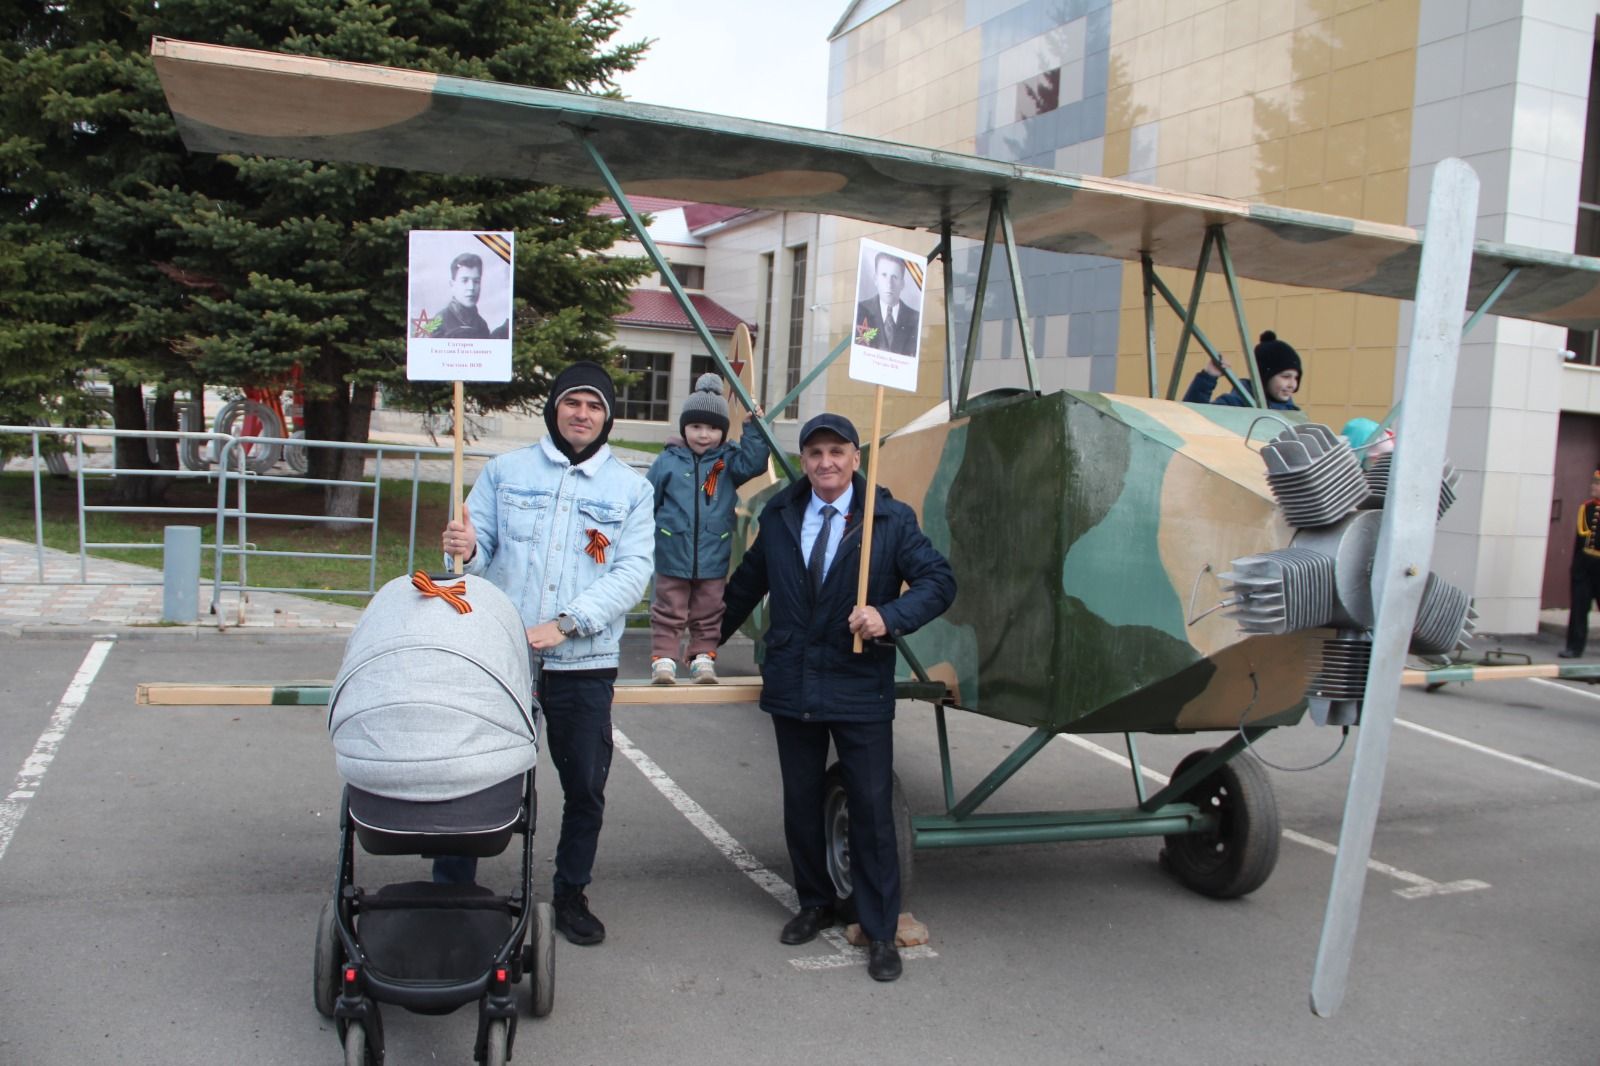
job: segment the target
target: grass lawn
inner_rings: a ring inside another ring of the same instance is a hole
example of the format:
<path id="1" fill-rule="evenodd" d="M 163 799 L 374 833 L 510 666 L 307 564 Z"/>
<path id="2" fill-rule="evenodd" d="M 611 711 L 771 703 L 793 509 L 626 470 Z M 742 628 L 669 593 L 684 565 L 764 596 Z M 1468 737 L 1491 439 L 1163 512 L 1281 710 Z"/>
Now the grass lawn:
<path id="1" fill-rule="evenodd" d="M 187 478 L 175 481 L 166 493 L 163 506 L 207 508 L 212 515 L 90 514 L 87 521 L 88 542 L 151 543 L 154 549 L 90 549 L 93 555 L 161 568 L 162 527 L 171 524 L 200 525 L 203 546 L 214 543 L 217 484 L 209 479 Z M 247 566 L 250 586 L 292 588 L 334 602 L 363 606 L 366 596 L 318 595 L 318 589 L 366 589 L 369 579 L 369 561 L 251 555 Z M 370 524 L 343 533 L 319 523 L 251 518 L 247 528 L 252 546 L 264 550 L 367 554 L 372 548 Z M 410 479 L 383 479 L 376 554 L 378 585 L 407 572 L 407 545 L 410 528 Z M 44 541 L 46 546 L 72 552 L 79 550 L 76 479 L 47 477 L 41 481 Z M 418 487 L 415 567 L 431 570 L 439 566 L 438 537 L 448 506 L 449 484 L 422 481 Z M 35 538 L 32 479 L 29 472 L 0 472 L 0 535 L 32 544 Z M 251 484 L 247 493 L 251 513 L 321 514 L 323 489 L 315 485 Z M 92 478 L 85 481 L 85 503 L 110 505 L 110 478 Z M 239 559 L 229 556 L 224 567 L 224 580 L 237 580 Z M 202 575 L 209 580 L 215 562 L 211 550 L 202 550 Z M 237 524 L 228 522 L 227 542 L 237 545 Z M 362 510 L 370 513 L 370 498 L 363 501 Z"/>

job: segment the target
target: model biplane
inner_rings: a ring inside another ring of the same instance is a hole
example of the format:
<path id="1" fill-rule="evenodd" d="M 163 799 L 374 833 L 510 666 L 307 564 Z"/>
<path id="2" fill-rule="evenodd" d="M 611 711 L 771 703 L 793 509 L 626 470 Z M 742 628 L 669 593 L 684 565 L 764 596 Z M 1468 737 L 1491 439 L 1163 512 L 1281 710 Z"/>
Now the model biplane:
<path id="1" fill-rule="evenodd" d="M 945 269 L 946 401 L 877 445 L 879 480 L 918 510 L 924 529 L 956 566 L 961 593 L 949 614 L 902 644 L 904 692 L 933 702 L 944 766 L 945 812 L 906 819 L 904 838 L 919 847 L 1163 835 L 1167 863 L 1184 883 L 1211 896 L 1241 896 L 1263 883 L 1276 860 L 1279 832 L 1269 781 L 1254 759 L 1236 759 L 1256 736 L 1312 711 L 1318 722 L 1360 726 L 1340 843 L 1312 987 L 1312 1009 L 1330 1015 L 1342 999 L 1396 704 L 1408 651 L 1448 656 L 1472 631 L 1469 596 L 1428 572 L 1435 525 L 1452 487 L 1443 452 L 1460 334 L 1486 311 L 1584 330 L 1600 329 L 1600 260 L 1473 240 L 1477 179 L 1457 160 L 1438 166 L 1426 228 L 1418 230 L 1043 170 L 923 148 L 606 99 L 355 64 L 157 39 L 152 53 L 180 132 L 190 149 L 378 165 L 600 188 L 616 201 L 711 354 L 721 353 L 629 202 L 636 194 L 840 216 L 934 235 Z M 1393 462 L 1379 470 L 1323 428 L 1260 411 L 1173 403 L 1189 345 L 1219 354 L 1195 320 L 1202 285 L 1218 274 L 1228 287 L 1244 350 L 1251 351 L 1237 277 L 1417 301 Z M 1149 397 L 1040 390 L 1028 330 L 1021 337 L 1026 382 L 1010 390 L 971 395 L 978 317 L 958 352 L 951 242 L 959 236 L 984 242 L 972 306 L 982 306 L 994 251 L 1003 247 L 1018 321 L 1028 322 L 1017 252 L 1020 246 L 1140 262 L 1144 285 Z M 1135 773 L 1135 805 L 1106 811 L 981 814 L 977 808 L 1058 733 L 1122 733 L 1137 767 L 1136 733 L 1227 732 L 1222 744 L 1183 759 L 1167 786 L 1149 795 Z M 952 788 L 944 714 L 949 705 L 1031 728 L 1030 736 L 963 799 Z M 1154 314 L 1163 302 L 1183 320 L 1170 380 L 1159 381 Z M 1172 266 L 1195 270 L 1194 290 L 1181 302 L 1157 273 Z M 836 879 L 848 886 L 848 852 L 835 832 Z M 723 366 L 741 402 L 752 404 L 734 372 Z M 843 341 L 799 388 L 847 349 Z M 1202 611 L 1223 596 L 1229 611 Z"/>

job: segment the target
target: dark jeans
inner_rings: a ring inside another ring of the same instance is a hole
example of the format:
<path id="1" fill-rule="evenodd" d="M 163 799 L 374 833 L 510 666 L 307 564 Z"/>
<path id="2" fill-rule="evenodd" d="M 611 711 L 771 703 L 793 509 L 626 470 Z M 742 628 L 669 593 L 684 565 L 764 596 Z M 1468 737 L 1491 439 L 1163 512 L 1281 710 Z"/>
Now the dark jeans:
<path id="1" fill-rule="evenodd" d="M 900 875 L 893 811 L 893 721 L 859 723 L 806 721 L 773 714 L 783 788 L 785 836 L 801 907 L 831 906 L 837 896 L 825 863 L 824 782 L 830 737 L 836 749 L 844 779 L 849 820 L 849 844 L 852 897 L 860 926 L 868 939 L 894 941 L 900 907 Z"/>
<path id="2" fill-rule="evenodd" d="M 611 714 L 616 670 L 575 673 L 542 670 L 537 691 L 543 708 L 545 728 L 544 749 L 560 777 L 564 799 L 560 834 L 556 850 L 553 892 L 557 897 L 580 891 L 590 882 L 604 811 L 604 791 L 613 752 Z M 473 857 L 442 856 L 434 860 L 433 880 L 442 883 L 470 883 L 475 877 L 477 862 Z"/>
<path id="3" fill-rule="evenodd" d="M 1600 600 L 1600 560 L 1583 554 L 1580 548 L 1571 570 L 1571 602 L 1565 647 L 1580 656 L 1586 647 L 1588 635 L 1588 616 L 1591 606 Z"/>

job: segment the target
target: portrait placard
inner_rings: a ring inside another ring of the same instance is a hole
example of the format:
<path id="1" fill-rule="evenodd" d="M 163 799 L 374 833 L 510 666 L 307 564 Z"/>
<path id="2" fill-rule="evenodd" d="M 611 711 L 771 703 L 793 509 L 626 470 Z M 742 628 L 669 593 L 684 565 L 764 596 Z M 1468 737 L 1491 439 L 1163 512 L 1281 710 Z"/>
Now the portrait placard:
<path id="1" fill-rule="evenodd" d="M 410 234 L 407 315 L 407 380 L 509 381 L 512 375 L 511 334 L 514 233 L 497 231 L 413 230 Z"/>
<path id="2" fill-rule="evenodd" d="M 921 335 L 921 319 L 927 267 L 927 258 L 865 238 L 860 244 L 849 372 L 851 379 L 915 392 Z"/>

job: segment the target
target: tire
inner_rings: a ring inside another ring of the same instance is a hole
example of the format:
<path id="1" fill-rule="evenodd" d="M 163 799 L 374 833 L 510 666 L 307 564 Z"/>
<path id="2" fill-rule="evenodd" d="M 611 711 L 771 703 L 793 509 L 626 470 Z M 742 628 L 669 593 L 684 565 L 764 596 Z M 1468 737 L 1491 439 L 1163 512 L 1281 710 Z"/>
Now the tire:
<path id="1" fill-rule="evenodd" d="M 316 1009 L 323 1017 L 333 1018 L 341 985 L 342 947 L 336 928 L 336 909 L 333 899 L 323 903 L 319 918 L 315 944 L 313 1001 Z"/>
<path id="2" fill-rule="evenodd" d="M 251 400 L 238 399 L 229 402 L 218 414 L 213 426 L 214 432 L 231 436 L 244 435 L 243 428 L 246 419 L 254 416 L 261 424 L 260 432 L 251 436 L 282 438 L 285 432 L 278 416 L 268 407 Z M 257 442 L 243 448 L 245 470 L 263 475 L 275 466 L 282 454 L 282 442 Z M 221 442 L 213 444 L 213 462 L 220 459 Z"/>
<path id="3" fill-rule="evenodd" d="M 508 1059 L 508 1023 L 503 1017 L 489 1021 L 486 1036 L 483 1066 L 506 1066 Z"/>
<path id="4" fill-rule="evenodd" d="M 286 464 L 296 476 L 305 476 L 309 471 L 309 451 L 304 444 L 289 443 L 283 446 L 283 458 Z M 305 432 L 301 430 L 295 430 L 291 436 L 291 441 L 305 441 Z"/>
<path id="5" fill-rule="evenodd" d="M 209 470 L 210 464 L 210 443 L 200 438 L 179 438 L 178 445 L 180 464 L 185 469 L 193 471 Z M 198 403 L 191 402 L 178 406 L 178 427 L 181 432 L 205 432 L 203 409 Z"/>
<path id="6" fill-rule="evenodd" d="M 42 459 L 47 473 L 57 477 L 71 476 L 72 469 L 64 451 L 57 451 L 46 454 L 42 446 L 45 440 L 51 439 L 42 435 L 40 439 Z M 62 436 L 51 441 L 52 444 L 58 442 L 64 448 L 74 440 L 70 437 Z M 44 427 L 50 426 L 50 422 L 43 418 L 37 418 L 32 421 L 33 426 Z"/>
<path id="7" fill-rule="evenodd" d="M 549 902 L 538 902 L 535 907 L 531 924 L 531 942 L 527 948 L 525 969 L 529 977 L 531 993 L 530 1000 L 530 1014 L 537 1019 L 547 1017 L 553 1009 L 555 986 L 555 936 L 553 908 Z"/>
<path id="8" fill-rule="evenodd" d="M 1260 762 L 1246 755 L 1232 760 L 1218 768 L 1181 798 L 1219 819 L 1214 831 L 1166 835 L 1161 861 L 1180 882 L 1197 893 L 1219 899 L 1237 898 L 1253 892 L 1267 880 L 1277 863 L 1281 833 L 1278 811 L 1270 780 Z M 1186 755 L 1173 772 L 1174 779 L 1211 752 L 1209 748 Z"/>
<path id="9" fill-rule="evenodd" d="M 368 1066 L 368 1062 L 366 1036 L 364 1028 L 359 1022 L 352 1022 L 346 1029 L 344 1044 L 344 1058 L 345 1066 Z"/>
<path id="10" fill-rule="evenodd" d="M 836 763 L 829 767 L 825 775 L 823 807 L 826 867 L 834 886 L 836 910 L 853 920 L 854 912 L 848 834 L 849 815 L 842 768 Z M 914 837 L 908 805 L 898 774 L 892 774 L 892 812 L 900 874 L 902 909 L 912 893 Z"/>

